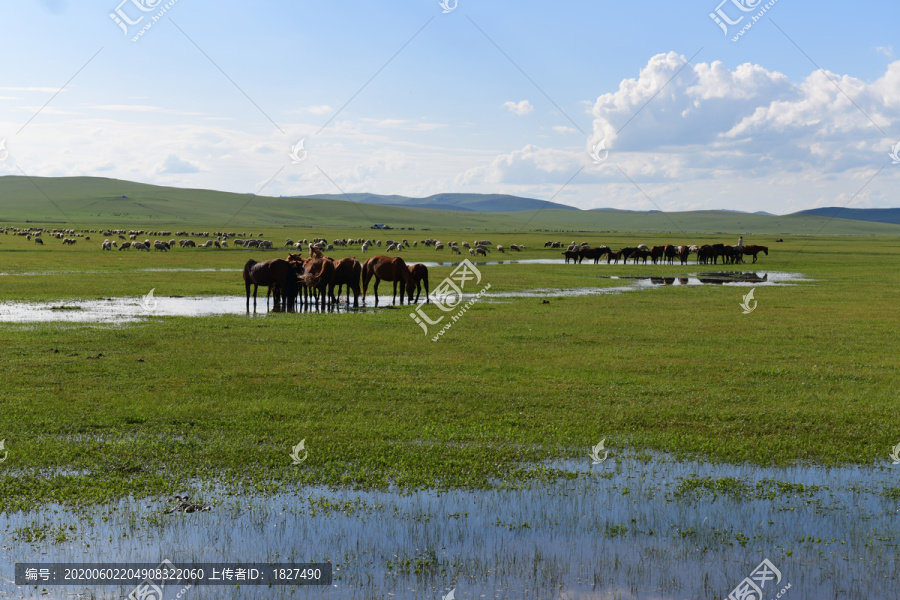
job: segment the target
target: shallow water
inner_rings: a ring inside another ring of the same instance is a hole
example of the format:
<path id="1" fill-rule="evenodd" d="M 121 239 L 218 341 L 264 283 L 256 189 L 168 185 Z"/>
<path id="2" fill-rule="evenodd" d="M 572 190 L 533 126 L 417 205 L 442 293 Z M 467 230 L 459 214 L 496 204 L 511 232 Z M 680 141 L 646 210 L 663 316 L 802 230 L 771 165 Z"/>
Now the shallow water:
<path id="1" fill-rule="evenodd" d="M 156 296 L 149 304 L 139 297 L 122 297 L 97 300 L 66 300 L 51 302 L 10 302 L 0 303 L 0 322 L 30 323 L 35 322 L 105 323 L 125 323 L 138 321 L 153 317 L 180 316 L 193 317 L 246 314 L 246 296 L 163 297 Z M 346 312 L 358 313 L 373 312 L 375 308 L 348 308 L 345 303 L 324 310 L 311 307 L 298 308 L 297 313 L 319 312 L 323 313 Z M 281 310 L 274 310 L 274 302 L 269 298 L 268 311 L 266 301 L 263 297 L 257 299 L 256 312 L 253 312 L 252 298 L 250 304 L 251 315 L 261 317 Z"/>
<path id="2" fill-rule="evenodd" d="M 608 459 L 593 466 L 588 458 L 547 464 L 568 472 L 571 479 L 510 490 L 397 493 L 303 488 L 262 498 L 219 491 L 202 492 L 202 501 L 213 506 L 212 512 L 164 515 L 165 499 L 130 501 L 78 512 L 55 506 L 41 512 L 0 516 L 0 528 L 6 531 L 0 554 L 0 597 L 39 597 L 41 592 L 9 583 L 15 561 L 159 562 L 166 557 L 174 562 L 318 562 L 333 561 L 335 586 L 291 591 L 287 588 L 227 590 L 228 598 L 349 598 L 440 599 L 455 587 L 455 598 L 625 599 L 724 598 L 767 557 L 781 573 L 780 583 L 763 588 L 768 599 L 789 583 L 788 599 L 886 598 L 900 576 L 900 513 L 897 502 L 883 493 L 897 484 L 898 469 L 888 462 L 868 467 L 821 468 L 815 467 L 765 468 L 678 461 L 666 455 L 637 454 L 612 448 Z M 24 528 L 68 528 L 65 541 L 23 542 Z M 193 587 L 188 598 L 221 598 L 224 588 Z M 92 588 L 97 597 L 122 597 L 129 592 L 124 588 Z M 61 597 L 88 589 L 50 588 Z"/>
<path id="3" fill-rule="evenodd" d="M 0 302 L 0 322 L 28 323 L 37 322 L 105 323 L 123 323 L 139 321 L 151 317 L 179 316 L 198 317 L 205 316 L 246 314 L 246 297 L 240 296 L 170 297 L 158 296 L 148 302 L 139 297 L 124 297 L 95 300 L 67 300 L 52 302 Z M 697 273 L 681 277 L 597 276 L 601 278 L 620 280 L 628 284 L 621 286 L 573 288 L 569 289 L 549 288 L 506 292 L 498 291 L 485 293 L 483 297 L 488 301 L 515 298 L 535 298 L 574 297 L 620 293 L 667 285 L 702 285 L 711 284 L 745 286 L 793 285 L 801 281 L 808 281 L 799 273 L 768 272 L 764 274 L 732 272 Z M 337 312 L 371 312 L 378 309 L 372 308 L 373 298 L 368 298 L 369 308 L 348 309 L 346 303 L 339 304 Z M 261 316 L 267 314 L 265 298 L 258 298 L 256 315 Z M 301 312 L 321 312 L 307 307 Z M 472 294 L 463 294 L 463 299 L 472 298 Z M 382 294 L 382 308 L 387 305 Z M 270 311 L 275 304 L 269 300 Z M 325 312 L 335 312 L 330 308 Z"/>

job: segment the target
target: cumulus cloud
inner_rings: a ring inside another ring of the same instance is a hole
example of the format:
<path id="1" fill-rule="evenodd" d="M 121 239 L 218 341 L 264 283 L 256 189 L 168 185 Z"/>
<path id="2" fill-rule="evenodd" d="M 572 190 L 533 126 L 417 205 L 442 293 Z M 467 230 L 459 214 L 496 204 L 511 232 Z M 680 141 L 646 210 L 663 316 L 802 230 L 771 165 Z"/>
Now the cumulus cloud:
<path id="1" fill-rule="evenodd" d="M 458 177 L 456 181 L 457 185 L 466 185 L 476 183 L 484 185 L 503 184 L 539 184 L 557 181 L 567 174 L 571 176 L 574 172 L 573 167 L 577 168 L 578 157 L 576 152 L 540 147 L 529 144 L 519 150 L 497 156 L 487 164 L 469 169 Z"/>
<path id="2" fill-rule="evenodd" d="M 623 80 L 617 91 L 598 96 L 593 108 L 593 132 L 587 148 L 605 138 L 609 149 L 619 152 L 691 153 L 688 162 L 703 168 L 716 164 L 725 169 L 763 166 L 772 171 L 810 166 L 836 172 L 871 161 L 885 129 L 900 118 L 900 61 L 890 64 L 884 76 L 871 83 L 849 76 L 815 70 L 801 82 L 792 82 L 784 74 L 747 63 L 730 70 L 720 62 L 688 64 L 683 56 L 670 52 L 652 57 L 637 78 Z"/>
<path id="3" fill-rule="evenodd" d="M 749 63 L 730 68 L 719 62 L 689 64 L 684 57 L 673 52 L 652 56 L 636 77 L 623 80 L 616 90 L 599 95 L 592 105 L 593 130 L 582 148 L 564 149 L 529 145 L 504 152 L 464 171 L 453 183 L 459 186 L 509 190 L 513 188 L 559 190 L 576 171 L 578 175 L 561 194 L 580 192 L 569 200 L 580 206 L 617 206 L 627 208 L 650 208 L 644 191 L 665 209 L 736 208 L 781 212 L 803 209 L 814 203 L 841 205 L 852 198 L 851 206 L 873 206 L 891 204 L 888 189 L 898 177 L 892 170 L 881 173 L 878 185 L 863 186 L 885 163 L 893 141 L 882 134 L 900 120 L 900 60 L 889 64 L 884 75 L 870 82 L 849 75 L 815 70 L 802 80 L 792 80 L 781 72 Z M 594 164 L 589 155 L 592 147 L 603 139 L 610 155 L 603 164 Z M 569 133 L 564 126 L 555 126 L 554 132 Z"/>
<path id="4" fill-rule="evenodd" d="M 519 116 L 523 116 L 532 112 L 534 108 L 532 104 L 527 100 L 523 100 L 519 102 L 506 101 L 503 106 L 511 112 Z"/>
<path id="5" fill-rule="evenodd" d="M 157 169 L 157 174 L 178 174 L 197 173 L 200 169 L 191 162 L 178 158 L 175 154 L 170 154 L 165 160 Z"/>

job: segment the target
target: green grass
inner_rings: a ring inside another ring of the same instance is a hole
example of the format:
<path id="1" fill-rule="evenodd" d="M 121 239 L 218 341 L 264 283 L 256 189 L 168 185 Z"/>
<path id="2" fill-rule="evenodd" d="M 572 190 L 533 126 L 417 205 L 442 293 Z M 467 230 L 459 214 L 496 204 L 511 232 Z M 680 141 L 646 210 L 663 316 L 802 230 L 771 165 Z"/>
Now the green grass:
<path id="1" fill-rule="evenodd" d="M 63 177 L 53 178 L 0 176 L 0 223 L 36 223 L 51 228 L 81 228 L 87 223 L 116 227 L 177 230 L 192 224 L 204 223 L 207 230 L 277 230 L 302 228 L 309 232 L 342 226 L 368 227 L 375 223 L 385 223 L 395 227 L 436 228 L 475 231 L 498 231 L 658 232 L 676 235 L 686 233 L 730 233 L 732 237 L 749 232 L 758 235 L 900 235 L 900 225 L 828 218 L 808 215 L 772 216 L 721 211 L 657 212 L 585 211 L 550 209 L 495 213 L 418 209 L 307 198 L 281 198 L 195 189 L 183 189 L 95 177 Z"/>
<path id="2" fill-rule="evenodd" d="M 277 314 L 264 317 L 158 318 L 117 327 L 58 324 L 0 325 L 3 347 L 0 434 L 10 455 L 0 466 L 0 510 L 9 511 L 57 502 L 81 505 L 174 492 L 197 480 L 241 485 L 264 494 L 297 483 L 409 489 L 422 486 L 480 488 L 502 481 L 508 486 L 565 475 L 536 465 L 549 458 L 582 458 L 601 437 L 614 455 L 625 447 L 721 461 L 784 465 L 798 461 L 826 464 L 883 462 L 897 439 L 897 390 L 900 385 L 896 357 L 900 239 L 812 238 L 750 239 L 770 246 L 771 254 L 745 270 L 801 272 L 815 280 L 790 287 L 757 287 L 757 311 L 743 316 L 738 305 L 748 287 L 677 286 L 601 296 L 515 299 L 477 304 L 436 344 L 400 308 L 360 314 Z M 244 293 L 239 272 L 137 271 L 145 268 L 239 269 L 248 258 L 283 256 L 286 251 L 177 250 L 167 253 L 101 252 L 94 233 L 91 242 L 63 248 L 56 239 L 38 247 L 22 238 L 0 235 L 0 271 L 18 276 L 0 276 L 5 300 L 44 300 L 65 308 L 74 299 L 142 295 L 156 287 L 156 296 Z M 701 266 L 581 265 L 483 265 L 483 279 L 494 291 L 621 285 L 598 274 L 673 274 L 718 269 Z M 528 251 L 505 259 L 560 257 L 559 250 L 542 249 L 544 239 L 572 240 L 565 234 L 390 231 L 375 237 L 462 239 L 486 237 L 496 244 L 525 243 Z M 323 229 L 308 233 L 264 231 L 267 238 L 372 236 L 369 229 Z M 664 235 L 576 236 L 612 246 L 680 240 Z M 408 261 L 452 259 L 448 253 L 419 248 L 402 253 Z M 303 438 L 310 456 L 301 466 L 292 466 L 288 453 Z M 451 270 L 432 268 L 432 288 Z M 731 238 L 698 235 L 689 241 L 703 243 Z M 719 483 L 700 482 L 699 490 L 715 491 Z M 361 255 L 357 249 L 329 253 L 334 256 Z M 20 275 L 47 269 L 51 275 Z"/>

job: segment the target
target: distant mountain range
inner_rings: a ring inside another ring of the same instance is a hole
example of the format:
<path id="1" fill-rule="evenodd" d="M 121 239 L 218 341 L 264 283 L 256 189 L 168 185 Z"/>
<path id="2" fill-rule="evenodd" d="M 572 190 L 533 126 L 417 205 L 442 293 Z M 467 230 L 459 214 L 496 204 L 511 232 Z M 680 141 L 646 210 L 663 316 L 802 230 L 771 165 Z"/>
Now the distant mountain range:
<path id="1" fill-rule="evenodd" d="M 900 224 L 900 208 L 870 209 L 860 209 L 833 207 L 818 208 L 800 211 L 796 215 L 806 214 L 825 217 L 895 224 Z"/>
<path id="2" fill-rule="evenodd" d="M 534 199 L 502 194 L 477 194 L 455 193 L 437 194 L 422 198 L 418 198 L 396 195 L 384 195 L 365 193 L 352 193 L 347 195 L 339 194 L 314 194 L 303 197 L 333 200 L 349 200 L 360 203 L 417 208 L 482 212 L 507 212 L 544 209 L 556 209 L 579 210 L 575 207 L 563 204 Z"/>
<path id="3" fill-rule="evenodd" d="M 573 206 L 536 199 L 503 194 L 481 194 L 455 193 L 437 194 L 422 198 L 418 198 L 398 195 L 384 195 L 368 193 L 354 193 L 345 195 L 337 194 L 316 194 L 303 197 L 346 201 L 349 196 L 350 201 L 368 204 L 461 211 L 484 212 L 508 212 L 545 209 L 581 210 Z M 834 207 L 827 207 L 800 211 L 792 215 L 806 215 L 893 224 L 900 224 L 900 208 L 874 209 L 853 209 Z M 628 213 L 655 213 L 660 211 L 637 211 L 607 207 L 607 208 L 590 209 L 590 212 L 605 211 Z M 724 212 L 770 216 L 778 216 L 764 211 L 749 212 L 730 209 L 718 209 L 718 212 Z"/>
<path id="4" fill-rule="evenodd" d="M 352 202 L 312 197 L 277 197 L 162 186 L 98 177 L 29 177 L 9 175 L 0 177 L 0 224 L 16 226 L 26 223 L 52 227 L 63 225 L 166 229 L 196 226 L 247 228 L 259 232 L 278 229 L 368 227 L 381 222 L 394 228 L 487 231 L 597 232 L 602 233 L 637 232 L 672 234 L 745 236 L 745 240 L 792 235 L 873 235 L 900 236 L 900 209 L 852 209 L 822 208 L 789 215 L 775 216 L 728 210 L 706 210 L 661 212 L 608 209 L 584 210 L 561 204 L 501 194 L 445 194 L 416 199 L 402 196 L 352 195 L 369 202 Z"/>

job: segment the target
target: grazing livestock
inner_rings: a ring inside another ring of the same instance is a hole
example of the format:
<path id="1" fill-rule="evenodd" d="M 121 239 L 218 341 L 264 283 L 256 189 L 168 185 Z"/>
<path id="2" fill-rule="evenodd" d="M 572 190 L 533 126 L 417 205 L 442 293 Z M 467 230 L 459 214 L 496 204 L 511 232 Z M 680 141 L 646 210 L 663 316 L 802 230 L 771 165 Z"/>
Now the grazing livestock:
<path id="1" fill-rule="evenodd" d="M 129 248 L 130 248 L 131 244 L 132 243 L 125 241 L 127 242 L 123 242 L 119 248 L 119 251 Z"/>
<path id="2" fill-rule="evenodd" d="M 378 286 L 381 280 L 394 282 L 392 304 L 396 301 L 397 285 L 401 283 L 400 294 L 400 304 L 403 304 L 404 288 L 407 292 L 410 304 L 412 300 L 412 292 L 409 286 L 411 281 L 415 285 L 412 274 L 401 257 L 376 256 L 369 259 L 364 263 L 362 275 L 363 279 L 363 302 L 364 304 L 369 283 L 374 276 L 375 280 L 374 284 L 375 306 L 378 306 Z"/>
<path id="3" fill-rule="evenodd" d="M 639 249 L 635 249 L 630 255 L 629 258 L 634 258 L 634 264 L 638 264 L 638 260 L 642 260 L 643 263 L 646 264 L 647 258 L 651 257 L 651 251 Z"/>
<path id="4" fill-rule="evenodd" d="M 698 248 L 697 255 L 697 264 L 707 264 L 709 260 L 713 257 L 713 249 L 711 245 L 703 245 Z"/>
<path id="5" fill-rule="evenodd" d="M 477 255 L 479 254 L 486 257 L 486 249 L 481 246 L 477 246 L 475 250 L 475 254 Z"/>
<path id="6" fill-rule="evenodd" d="M 154 242 L 154 246 L 155 250 L 157 250 L 168 251 L 169 247 L 167 243 L 162 241 L 157 240 L 155 241 Z"/>
<path id="7" fill-rule="evenodd" d="M 109 239 L 105 239 L 101 246 L 101 250 L 103 250 L 110 251 L 112 246 L 112 245 Z"/>
<path id="8" fill-rule="evenodd" d="M 502 245 L 497 245 L 497 248 L 498 252 L 503 253 L 505 253 L 504 248 Z"/>
<path id="9" fill-rule="evenodd" d="M 145 250 L 149 253 L 150 249 L 148 245 L 142 242 L 133 242 L 132 244 L 132 248 L 133 248 L 140 251 L 141 250 Z"/>
<path id="10" fill-rule="evenodd" d="M 346 257 L 334 263 L 334 271 L 330 281 L 329 294 L 330 298 L 335 298 L 334 291 L 336 285 L 338 288 L 338 297 L 340 296 L 342 287 L 346 285 L 347 291 L 347 304 L 349 307 L 349 295 L 352 289 L 354 296 L 354 307 L 358 307 L 358 298 L 360 294 L 360 285 L 362 268 L 359 262 L 353 257 Z"/>
<path id="11" fill-rule="evenodd" d="M 424 264 L 418 263 L 408 267 L 414 281 L 407 284 L 407 290 L 411 297 L 412 291 L 412 287 L 415 287 L 416 293 L 414 302 L 418 303 L 422 285 L 424 285 L 426 295 L 425 297 L 426 303 L 430 303 L 429 296 L 429 292 L 428 269 Z"/>
<path id="12" fill-rule="evenodd" d="M 677 254 L 677 248 L 672 245 L 666 245 L 664 249 L 664 253 L 665 259 L 668 264 L 674 264 L 674 259 Z"/>
<path id="13" fill-rule="evenodd" d="M 306 287 L 310 291 L 314 294 L 314 305 L 321 299 L 321 307 L 324 309 L 329 300 L 336 305 L 336 300 L 333 295 L 333 287 L 329 288 L 331 282 L 335 271 L 335 263 L 329 258 L 320 256 L 317 258 L 306 260 L 306 269 L 301 281 Z"/>
<path id="14" fill-rule="evenodd" d="M 631 247 L 621 248 L 618 252 L 612 253 L 614 252 L 608 252 L 608 264 L 614 260 L 616 265 L 619 259 L 623 259 L 627 263 L 628 258 L 630 257 L 633 252 L 637 250 L 637 248 Z"/>
<path id="15" fill-rule="evenodd" d="M 35 237 L 34 240 L 36 244 L 43 245 L 43 243 L 42 238 L 38 236 L 39 237 Z"/>
<path id="16" fill-rule="evenodd" d="M 578 263 L 580 264 L 584 258 L 593 259 L 594 264 L 598 264 L 601 257 L 611 252 L 610 248 L 606 246 L 601 246 L 598 248 L 588 248 L 578 251 Z"/>
<path id="17" fill-rule="evenodd" d="M 266 306 L 268 310 L 268 299 L 274 288 L 275 293 L 274 302 L 277 307 L 281 297 L 284 297 L 286 306 L 296 298 L 297 276 L 293 266 L 287 261 L 283 259 L 274 259 L 269 261 L 259 262 L 251 259 L 246 263 L 242 274 L 245 285 L 247 302 L 246 309 L 249 314 L 250 288 L 253 284 L 254 313 L 256 309 L 257 289 L 261 285 L 267 286 Z"/>
<path id="18" fill-rule="evenodd" d="M 567 250 L 562 253 L 565 258 L 565 264 L 569 264 L 569 261 L 572 260 L 572 264 L 577 264 L 579 255 L 579 252 L 574 250 Z"/>
<path id="19" fill-rule="evenodd" d="M 451 246 L 451 252 L 457 254 L 461 254 L 461 252 L 458 246 Z"/>
<path id="20" fill-rule="evenodd" d="M 754 264 L 757 260 L 757 256 L 759 252 L 763 251 L 767 257 L 768 253 L 768 247 L 764 246 L 756 245 L 750 245 L 741 247 L 743 255 L 752 255 Z"/>

